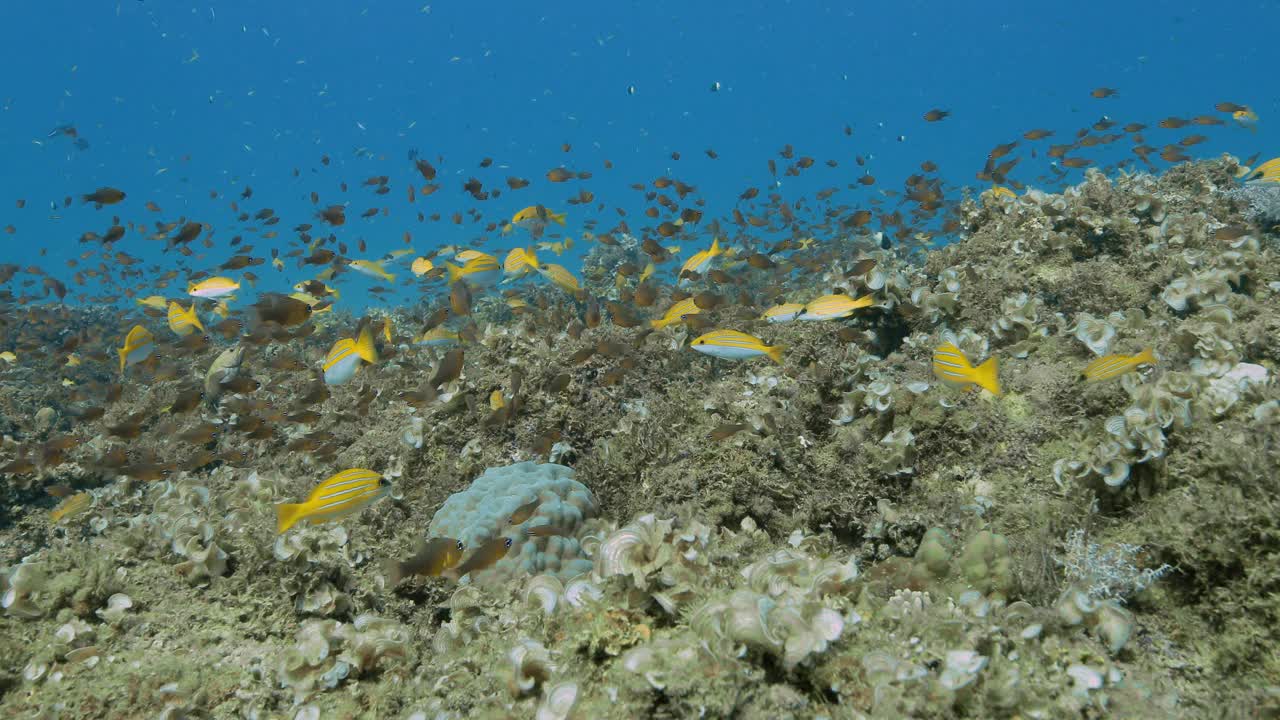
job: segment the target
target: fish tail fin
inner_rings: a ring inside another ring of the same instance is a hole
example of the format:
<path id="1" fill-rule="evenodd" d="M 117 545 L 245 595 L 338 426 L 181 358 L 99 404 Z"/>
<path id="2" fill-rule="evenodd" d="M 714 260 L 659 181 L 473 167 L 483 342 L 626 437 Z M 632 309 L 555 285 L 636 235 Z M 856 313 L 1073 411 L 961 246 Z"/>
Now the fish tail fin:
<path id="1" fill-rule="evenodd" d="M 395 283 L 396 275 L 392 273 L 388 273 L 384 271 L 382 275 L 386 281 L 390 283 Z"/>
<path id="2" fill-rule="evenodd" d="M 996 358 L 993 357 L 988 359 L 975 368 L 973 372 L 973 379 L 974 383 L 995 395 L 1000 395 L 1001 391 L 998 379 L 998 364 Z"/>
<path id="3" fill-rule="evenodd" d="M 719 255 L 723 253 L 723 249 L 719 246 L 718 242 L 718 238 L 713 238 L 713 243 L 711 247 L 708 252 L 710 257 L 714 257 Z"/>
<path id="4" fill-rule="evenodd" d="M 1144 364 L 1157 365 L 1158 360 L 1154 354 L 1153 349 L 1148 347 L 1144 349 L 1139 353 L 1133 357 L 1133 361 L 1134 365 Z"/>
<path id="5" fill-rule="evenodd" d="M 780 344 L 772 346 L 765 346 L 765 354 L 774 362 L 777 364 L 782 364 L 782 354 L 787 346 Z"/>
<path id="6" fill-rule="evenodd" d="M 446 263 L 448 278 L 448 284 L 452 285 L 464 277 L 464 274 L 462 268 L 452 263 Z"/>
<path id="7" fill-rule="evenodd" d="M 196 306 L 193 302 L 189 309 L 184 314 L 186 318 L 193 326 L 197 328 L 203 333 L 205 330 L 196 312 Z"/>
<path id="8" fill-rule="evenodd" d="M 374 344 L 372 332 L 367 324 L 360 332 L 356 340 L 354 350 L 359 357 L 369 363 L 376 363 L 378 359 L 377 353 Z"/>
<path id="9" fill-rule="evenodd" d="M 127 354 L 126 350 L 122 348 L 118 350 L 120 357 L 120 371 L 123 375 L 126 365 Z"/>
<path id="10" fill-rule="evenodd" d="M 539 269 L 540 265 L 535 252 L 534 248 L 531 246 L 524 249 L 525 257 L 525 264 L 536 270 Z"/>
<path id="11" fill-rule="evenodd" d="M 873 295 L 870 293 L 854 300 L 854 304 L 855 308 L 861 308 L 868 307 L 874 304 L 874 300 Z"/>
<path id="12" fill-rule="evenodd" d="M 302 504 L 281 503 L 276 505 L 277 517 L 277 533 L 280 534 L 285 532 L 295 524 L 300 519 L 300 515 Z"/>
<path id="13" fill-rule="evenodd" d="M 566 215 L 565 211 L 560 213 L 550 213 L 549 216 L 550 219 L 555 222 L 562 226 L 566 226 Z"/>

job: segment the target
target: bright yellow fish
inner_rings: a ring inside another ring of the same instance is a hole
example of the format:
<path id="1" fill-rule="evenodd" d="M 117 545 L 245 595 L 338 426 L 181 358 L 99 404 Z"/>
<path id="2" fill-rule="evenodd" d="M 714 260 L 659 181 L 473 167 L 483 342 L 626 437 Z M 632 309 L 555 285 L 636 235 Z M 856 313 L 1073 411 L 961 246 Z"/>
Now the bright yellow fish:
<path id="1" fill-rule="evenodd" d="M 934 350 L 932 364 L 933 371 L 938 378 L 950 384 L 967 387 L 973 385 L 981 387 L 996 395 L 1001 394 L 997 373 L 998 367 L 994 357 L 988 359 L 977 367 L 972 366 L 968 359 L 953 343 L 946 342 Z"/>
<path id="2" fill-rule="evenodd" d="M 197 283 L 190 284 L 187 291 L 190 296 L 202 298 L 217 298 L 230 295 L 240 288 L 240 284 L 229 278 L 219 276 L 208 278 Z"/>
<path id="3" fill-rule="evenodd" d="M 704 272 L 709 266 L 710 262 L 716 257 L 725 253 L 718 244 L 718 239 L 713 239 L 713 243 L 709 249 L 697 253 L 688 259 L 682 266 L 678 275 L 680 284 L 689 281 L 684 275 L 689 272 L 700 273 Z"/>
<path id="4" fill-rule="evenodd" d="M 651 321 L 651 326 L 656 329 L 660 329 L 672 324 L 680 321 L 687 315 L 700 313 L 702 311 L 697 306 L 693 298 L 687 298 L 671 305 L 664 314 L 662 318 Z"/>
<path id="5" fill-rule="evenodd" d="M 203 334 L 205 330 L 196 312 L 194 302 L 186 311 L 176 302 L 169 302 L 167 316 L 168 324 L 172 331 L 181 337 L 189 335 L 198 328 Z"/>
<path id="6" fill-rule="evenodd" d="M 313 490 L 304 502 L 295 504 L 285 503 L 276 505 L 278 533 L 283 533 L 299 521 L 308 520 L 313 524 L 334 520 L 359 511 L 386 495 L 392 487 L 376 472 L 364 469 L 348 469 L 331 476 Z"/>
<path id="7" fill-rule="evenodd" d="M 362 260 L 354 260 L 349 263 L 349 267 L 356 271 L 368 276 L 381 279 L 389 283 L 394 283 L 395 279 L 395 275 L 387 272 L 380 263 L 374 261 Z"/>
<path id="8" fill-rule="evenodd" d="M 1088 364 L 1081 373 L 1086 382 L 1096 382 L 1111 379 L 1135 370 L 1139 365 L 1148 364 L 1155 365 L 1158 361 L 1150 347 L 1134 355 L 1112 354 L 1097 358 Z"/>
<path id="9" fill-rule="evenodd" d="M 856 310 L 872 305 L 874 301 L 871 295 L 866 295 L 856 299 L 846 294 L 833 294 L 820 297 L 807 303 L 797 319 L 809 321 L 837 319 L 851 316 Z"/>
<path id="10" fill-rule="evenodd" d="M 118 351 L 120 358 L 120 371 L 124 372 L 126 366 L 135 364 L 148 358 L 154 350 L 154 337 L 146 328 L 140 325 L 135 325 L 128 333 L 123 345 Z"/>
<path id="11" fill-rule="evenodd" d="M 764 355 L 768 357 L 774 362 L 780 364 L 785 346 L 781 345 L 767 346 L 758 338 L 739 331 L 725 329 L 712 331 L 701 336 L 692 341 L 691 346 L 696 351 L 718 358 L 736 360 L 747 359 Z"/>
<path id="12" fill-rule="evenodd" d="M 419 257 L 414 260 L 411 265 L 411 270 L 415 276 L 422 276 L 434 269 L 434 264 L 428 259 L 424 257 Z"/>
<path id="13" fill-rule="evenodd" d="M 576 294 L 580 289 L 580 284 L 577 278 L 565 268 L 561 265 L 548 263 L 539 268 L 539 272 L 545 277 L 566 292 L 572 294 Z"/>

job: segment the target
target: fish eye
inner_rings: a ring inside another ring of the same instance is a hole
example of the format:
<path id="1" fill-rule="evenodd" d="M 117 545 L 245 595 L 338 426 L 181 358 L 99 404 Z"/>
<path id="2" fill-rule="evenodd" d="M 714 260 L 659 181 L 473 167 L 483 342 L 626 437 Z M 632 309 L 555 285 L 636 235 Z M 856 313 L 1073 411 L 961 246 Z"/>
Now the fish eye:
<path id="1" fill-rule="evenodd" d="M 512 544 L 513 543 L 513 539 L 509 537 L 505 538 L 505 547 L 509 548 Z"/>

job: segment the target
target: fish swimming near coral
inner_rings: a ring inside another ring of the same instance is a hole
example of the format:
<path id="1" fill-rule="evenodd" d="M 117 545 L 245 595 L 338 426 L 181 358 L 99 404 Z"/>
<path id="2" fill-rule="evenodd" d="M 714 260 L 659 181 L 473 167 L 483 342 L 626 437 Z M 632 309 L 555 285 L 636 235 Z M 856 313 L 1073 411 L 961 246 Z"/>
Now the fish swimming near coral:
<path id="1" fill-rule="evenodd" d="M 706 333 L 692 341 L 691 348 L 704 354 L 723 359 L 740 360 L 762 356 L 767 356 L 774 362 L 780 364 L 785 346 L 781 345 L 767 346 L 760 339 L 745 333 L 734 330 L 723 329 Z"/>
<path id="2" fill-rule="evenodd" d="M 120 371 L 123 372 L 127 366 L 136 364 L 145 360 L 153 354 L 155 347 L 153 335 L 144 327 L 136 324 L 129 332 L 126 337 L 123 345 L 118 351 L 120 358 Z"/>
<path id="3" fill-rule="evenodd" d="M 527 521 L 536 511 L 541 503 L 541 499 L 535 498 L 535 499 L 517 508 L 508 519 L 508 525 L 519 525 Z"/>
<path id="4" fill-rule="evenodd" d="M 93 496 L 86 491 L 64 498 L 50 513 L 50 519 L 55 524 L 74 516 L 88 509 L 92 502 Z"/>
<path id="5" fill-rule="evenodd" d="M 934 374 L 940 379 L 949 384 L 965 387 L 978 386 L 996 395 L 1001 394 L 997 373 L 998 367 L 996 359 L 991 357 L 976 367 L 972 366 L 968 359 L 954 343 L 946 342 L 934 350 L 932 364 Z"/>
<path id="6" fill-rule="evenodd" d="M 244 352 L 243 347 L 237 346 L 225 350 L 217 356 L 206 373 L 203 387 L 206 401 L 215 406 L 224 388 L 224 384 L 238 375 L 243 360 Z"/>
<path id="7" fill-rule="evenodd" d="M 391 560 L 385 561 L 384 568 L 388 577 L 388 585 L 393 587 L 405 579 L 414 575 L 421 575 L 430 577 L 439 576 L 445 571 L 455 566 L 461 559 L 464 549 L 463 543 L 453 538 L 443 537 L 436 537 L 421 542 L 414 555 L 403 561 Z"/>
<path id="8" fill-rule="evenodd" d="M 487 287 L 496 281 L 500 273 L 500 267 L 497 261 L 493 256 L 482 253 L 476 253 L 460 267 L 452 263 L 446 263 L 447 281 L 451 286 L 460 280 L 464 280 L 477 287 Z"/>
<path id="9" fill-rule="evenodd" d="M 325 383 L 331 385 L 344 384 L 354 377 L 362 361 L 372 364 L 378 360 L 371 329 L 366 324 L 355 339 L 345 338 L 337 341 L 326 356 L 322 366 L 322 370 Z"/>
<path id="10" fill-rule="evenodd" d="M 170 329 L 180 337 L 186 337 L 197 329 L 204 333 L 204 328 L 196 312 L 194 304 L 184 311 L 177 302 L 170 302 L 168 307 L 167 318 Z"/>
<path id="11" fill-rule="evenodd" d="M 685 273 L 703 273 L 713 260 L 724 253 L 723 249 L 718 245 L 718 238 L 716 238 L 708 249 L 697 253 L 688 259 L 682 266 L 677 276 L 681 284 L 688 282 L 688 278 Z"/>
<path id="12" fill-rule="evenodd" d="M 283 533 L 302 520 L 307 520 L 314 524 L 339 519 L 362 510 L 389 493 L 392 486 L 373 470 L 353 468 L 335 474 L 316 487 L 302 503 L 284 503 L 276 505 L 277 517 L 277 533 Z"/>
<path id="13" fill-rule="evenodd" d="M 1158 361 L 1151 348 L 1147 348 L 1134 355 L 1112 354 L 1097 358 L 1088 364 L 1081 373 L 1082 378 L 1087 382 L 1099 382 L 1115 378 L 1137 369 L 1139 365 L 1147 364 L 1155 365 Z"/>
<path id="14" fill-rule="evenodd" d="M 820 297 L 806 304 L 797 319 L 807 321 L 826 320 L 844 318 L 853 314 L 856 310 L 870 306 L 875 302 L 870 294 L 856 299 L 846 294 L 833 294 Z"/>
<path id="15" fill-rule="evenodd" d="M 673 304 L 667 309 L 662 318 L 653 320 L 650 323 L 653 328 L 660 329 L 677 322 L 682 321 L 686 315 L 701 313 L 701 309 L 696 304 L 694 298 L 686 298 Z"/>
<path id="16" fill-rule="evenodd" d="M 771 307 L 764 311 L 760 318 L 771 323 L 782 323 L 789 322 L 798 318 L 805 309 L 805 305 L 798 303 L 781 303 Z"/>
<path id="17" fill-rule="evenodd" d="M 444 576 L 459 579 L 471 573 L 486 569 L 494 565 L 505 556 L 513 543 L 512 538 L 500 536 L 489 540 L 481 545 L 460 565 L 444 572 Z"/>

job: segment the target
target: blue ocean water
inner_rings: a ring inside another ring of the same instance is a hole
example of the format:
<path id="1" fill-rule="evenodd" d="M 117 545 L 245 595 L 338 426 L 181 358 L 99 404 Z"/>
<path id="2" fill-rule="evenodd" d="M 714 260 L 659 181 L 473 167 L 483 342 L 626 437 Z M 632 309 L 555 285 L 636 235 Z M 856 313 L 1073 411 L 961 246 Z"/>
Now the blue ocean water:
<path id="1" fill-rule="evenodd" d="M 1280 27 L 1280 6 L 1273 2 L 1070 3 L 566 2 L 161 2 L 56 2 L 4 4 L 6 82 L 0 92 L 0 225 L 14 228 L 0 237 L 0 262 L 36 266 L 71 283 L 70 261 L 98 245 L 77 242 L 85 231 L 105 232 L 115 214 L 130 222 L 196 220 L 213 226 L 213 246 L 181 261 L 188 270 L 209 270 L 237 251 L 227 241 L 240 234 L 258 255 L 287 247 L 295 224 L 315 221 L 311 191 L 325 204 L 350 202 L 349 221 L 335 232 L 349 246 L 364 238 L 369 259 L 400 247 L 407 230 L 417 251 L 490 237 L 488 248 L 504 249 L 522 241 L 483 230 L 533 202 L 570 213 L 566 233 L 577 237 L 591 218 L 602 231 L 618 222 L 621 207 L 634 227 L 643 224 L 644 195 L 629 186 L 667 175 L 697 186 L 709 218 L 726 216 L 745 188 L 775 189 L 793 203 L 873 173 L 875 188 L 842 190 L 835 200 L 856 207 L 879 188 L 895 189 L 926 160 L 935 162 L 955 199 L 958 186 L 989 187 L 975 178 L 991 148 L 1036 127 L 1056 132 L 1012 177 L 1034 186 L 1049 164 L 1042 151 L 1103 117 L 1148 124 L 1147 143 L 1157 148 L 1197 132 L 1210 139 L 1186 150 L 1191 156 L 1277 154 L 1280 110 L 1271 75 L 1280 54 L 1263 29 Z M 1163 117 L 1211 114 L 1222 100 L 1248 105 L 1261 117 L 1256 126 L 1155 128 Z M 112 249 L 153 264 L 142 279 L 178 265 L 179 256 L 132 228 Z M 408 206 L 405 184 L 423 185 L 406 156 L 414 148 L 439 167 L 441 191 Z M 275 209 L 280 237 L 265 241 L 228 206 L 247 185 L 254 191 L 240 210 Z M 818 163 L 799 177 L 770 176 L 766 163 L 788 144 Z M 283 273 L 259 266 L 260 289 L 283 289 L 315 272 L 290 263 Z M 124 203 L 96 211 L 77 197 L 104 185 L 127 191 Z M 1131 142 L 1079 151 L 1100 166 L 1129 156 Z M 544 173 L 557 166 L 593 173 L 589 181 L 549 184 Z M 471 176 L 504 193 L 481 203 L 461 189 Z M 392 192 L 377 197 L 360 181 L 389 174 Z M 51 129 L 73 124 L 86 149 Z M 921 114 L 938 107 L 952 114 L 941 122 L 926 123 Z M 591 205 L 565 205 L 583 188 L 595 194 Z M 529 189 L 506 191 L 507 176 L 529 178 Z M 368 287 L 374 282 L 348 274 L 343 287 Z M 441 222 L 418 222 L 416 212 L 443 213 Z M 359 211 L 386 207 L 389 214 L 360 220 Z M 1116 88 L 1114 98 L 1091 98 L 1096 87 Z M 92 282 L 71 292 L 111 293 Z M 360 293 L 348 293 L 347 307 L 359 308 Z"/>

